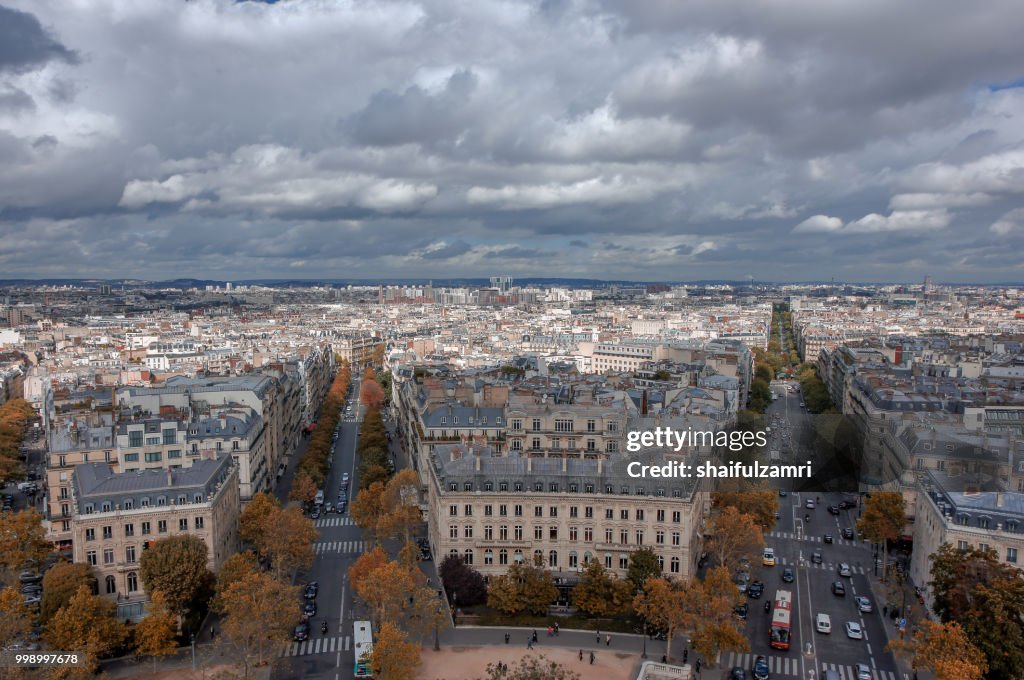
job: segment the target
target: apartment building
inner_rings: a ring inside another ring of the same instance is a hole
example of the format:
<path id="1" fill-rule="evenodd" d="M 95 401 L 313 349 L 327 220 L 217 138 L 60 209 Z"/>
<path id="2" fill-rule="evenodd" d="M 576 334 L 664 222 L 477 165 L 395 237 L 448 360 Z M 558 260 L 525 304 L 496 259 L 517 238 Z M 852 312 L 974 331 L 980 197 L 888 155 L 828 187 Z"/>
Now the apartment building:
<path id="1" fill-rule="evenodd" d="M 72 494 L 71 481 L 74 468 L 80 464 L 101 462 L 112 469 L 116 466 L 115 443 L 109 413 L 97 413 L 88 418 L 83 417 L 66 420 L 47 431 L 48 446 L 46 476 L 46 517 L 44 521 L 47 540 L 53 543 L 56 550 L 63 550 L 72 547 Z"/>
<path id="2" fill-rule="evenodd" d="M 921 474 L 917 492 L 913 534 L 914 548 L 909 573 L 915 583 L 924 586 L 931 580 L 929 555 L 937 551 L 940 545 L 947 543 L 961 549 L 976 548 L 992 548 L 1000 560 L 1020 568 L 1024 563 L 1024 494 L 1001 492 L 990 486 L 986 487 L 973 485 L 972 477 L 953 476 L 945 472 L 930 470 Z M 930 610 L 932 602 L 932 593 L 929 587 L 926 594 L 926 604 Z"/>
<path id="3" fill-rule="evenodd" d="M 239 550 L 239 519 L 240 507 L 237 468 L 232 457 L 225 454 L 197 461 L 189 468 L 140 470 L 132 472 L 117 473 L 104 463 L 83 463 L 74 469 L 72 485 L 72 505 L 73 561 L 91 565 L 98 581 L 100 594 L 116 601 L 118 619 L 136 621 L 142 618 L 147 597 L 140 576 L 141 555 L 155 541 L 179 534 L 190 534 L 202 538 L 209 550 L 208 568 L 216 572 L 227 558 Z"/>
<path id="4" fill-rule="evenodd" d="M 333 349 L 343 361 L 347 361 L 353 368 L 359 368 L 373 363 L 374 353 L 384 347 L 384 341 L 380 338 L 368 335 L 349 335 L 332 340 Z"/>
<path id="5" fill-rule="evenodd" d="M 624 451 L 626 415 L 623 411 L 599 405 L 587 405 L 557 402 L 543 395 L 539 397 L 512 396 L 506 409 L 508 450 L 511 454 L 546 457 L 559 457 L 592 458 L 611 455 Z"/>
<path id="6" fill-rule="evenodd" d="M 562 591 L 562 599 L 568 600 L 568 592 L 589 560 L 596 559 L 619 576 L 625 576 L 630 554 L 642 547 L 654 548 L 665 576 L 685 577 L 693 574 L 702 549 L 703 524 L 710 505 L 708 490 L 695 479 L 647 479 L 630 477 L 626 468 L 629 462 L 664 463 L 667 457 L 657 452 L 646 452 L 627 458 L 622 456 L 587 458 L 538 458 L 514 455 L 498 456 L 488 447 L 445 445 L 436 447 L 429 470 L 427 506 L 430 537 L 436 556 L 457 555 L 487 576 L 503 574 L 510 564 L 519 562 L 540 563 L 555 574 Z"/>

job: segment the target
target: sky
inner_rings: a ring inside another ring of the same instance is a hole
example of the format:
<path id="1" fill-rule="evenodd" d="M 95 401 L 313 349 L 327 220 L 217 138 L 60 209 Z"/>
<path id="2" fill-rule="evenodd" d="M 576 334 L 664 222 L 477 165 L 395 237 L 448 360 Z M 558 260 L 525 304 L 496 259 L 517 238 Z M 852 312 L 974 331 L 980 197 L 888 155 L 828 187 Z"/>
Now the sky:
<path id="1" fill-rule="evenodd" d="M 1018 0 L 965 3 L 960 0 L 751 1 L 741 0 L 282 0 L 273 4 L 219 0 L 0 0 L 0 279 L 71 277 L 170 279 L 469 277 L 495 275 L 653 280 L 735 279 L 876 282 L 1024 282 L 1024 16 Z"/>

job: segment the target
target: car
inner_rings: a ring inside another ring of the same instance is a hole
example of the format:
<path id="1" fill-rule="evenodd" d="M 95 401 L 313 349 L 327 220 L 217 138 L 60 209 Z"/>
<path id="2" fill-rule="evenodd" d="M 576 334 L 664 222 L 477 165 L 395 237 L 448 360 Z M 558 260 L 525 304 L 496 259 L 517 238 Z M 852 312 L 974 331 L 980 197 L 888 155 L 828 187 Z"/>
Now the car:
<path id="1" fill-rule="evenodd" d="M 318 609 L 315 600 L 307 600 L 304 605 L 302 609 L 303 615 L 311 619 L 316 616 Z"/>
<path id="2" fill-rule="evenodd" d="M 834 515 L 838 515 L 840 514 L 840 510 L 839 506 L 835 505 L 830 505 L 827 509 L 830 514 Z"/>
<path id="3" fill-rule="evenodd" d="M 782 572 L 781 578 L 783 582 L 788 583 L 793 583 L 795 579 L 794 570 L 790 567 L 785 567 Z"/>
<path id="4" fill-rule="evenodd" d="M 823 613 L 818 613 L 815 620 L 816 631 L 823 634 L 831 634 L 831 626 L 830 615 Z"/>
<path id="5" fill-rule="evenodd" d="M 800 406 L 801 408 L 805 408 L 805 402 L 800 402 Z"/>
<path id="6" fill-rule="evenodd" d="M 813 551 L 811 559 L 814 564 L 823 564 L 823 557 L 821 551 Z"/>
<path id="7" fill-rule="evenodd" d="M 342 479 L 343 483 L 348 483 L 350 477 L 349 473 L 345 472 L 346 473 L 343 473 Z"/>
<path id="8" fill-rule="evenodd" d="M 845 597 L 846 592 L 844 584 L 840 581 L 833 581 L 831 588 L 833 594 L 840 597 Z"/>
<path id="9" fill-rule="evenodd" d="M 774 513 L 774 517 L 776 520 L 781 519 L 781 513 L 777 511 Z"/>
<path id="10" fill-rule="evenodd" d="M 850 566 L 848 563 L 843 562 L 838 565 L 837 569 L 838 575 L 845 577 L 852 577 L 852 572 Z"/>
<path id="11" fill-rule="evenodd" d="M 752 671 L 754 680 L 769 680 L 769 665 L 766 657 L 762 655 L 759 655 L 755 658 Z"/>
<path id="12" fill-rule="evenodd" d="M 740 605 L 736 606 L 733 611 L 734 615 L 741 620 L 746 620 L 749 612 L 749 604 L 745 602 Z"/>
<path id="13" fill-rule="evenodd" d="M 849 620 L 845 625 L 845 628 L 848 638 L 858 640 L 863 639 L 863 633 L 860 624 Z"/>
<path id="14" fill-rule="evenodd" d="M 755 580 L 747 586 L 746 593 L 749 598 L 758 599 L 763 595 L 764 589 L 764 583 L 758 580 Z"/>
<path id="15" fill-rule="evenodd" d="M 42 580 L 42 576 L 39 574 L 31 570 L 25 570 L 20 573 L 19 578 L 22 583 L 37 583 Z"/>
<path id="16" fill-rule="evenodd" d="M 329 502 L 325 504 L 324 511 L 326 513 L 330 513 L 332 512 L 334 507 L 332 503 Z"/>
<path id="17" fill-rule="evenodd" d="M 321 514 L 319 508 L 313 508 L 315 509 L 311 512 L 310 517 L 315 520 L 319 518 Z"/>
<path id="18" fill-rule="evenodd" d="M 762 556 L 762 566 L 775 566 L 776 561 L 775 554 L 773 548 L 764 548 Z"/>
<path id="19" fill-rule="evenodd" d="M 344 514 L 347 509 L 347 501 L 340 501 L 336 507 L 334 511 L 338 514 Z"/>
<path id="20" fill-rule="evenodd" d="M 842 529 L 842 538 L 849 540 L 854 540 L 854 532 L 852 528 L 847 527 L 847 528 Z"/>
<path id="21" fill-rule="evenodd" d="M 313 581 L 308 583 L 307 583 L 304 589 L 304 599 L 314 599 L 317 597 L 319 588 L 318 582 Z"/>
<path id="22" fill-rule="evenodd" d="M 307 622 L 302 622 L 296 626 L 293 632 L 293 639 L 298 642 L 307 641 L 309 637 L 310 628 Z"/>
<path id="23" fill-rule="evenodd" d="M 42 590 L 42 586 L 37 583 L 29 583 L 22 586 L 21 591 L 24 594 L 39 594 Z"/>
<path id="24" fill-rule="evenodd" d="M 823 537 L 823 542 L 827 544 L 831 544 L 834 542 L 834 538 L 832 534 L 828 533 L 826 533 Z"/>
<path id="25" fill-rule="evenodd" d="M 856 675 L 856 680 L 872 680 L 872 675 L 870 667 L 866 664 L 862 663 L 858 663 L 855 667 Z"/>
<path id="26" fill-rule="evenodd" d="M 742 667 L 736 666 L 732 670 L 729 676 L 729 680 L 747 680 L 747 676 L 745 671 Z"/>
<path id="27" fill-rule="evenodd" d="M 810 509 L 815 509 L 816 505 L 815 504 L 815 500 L 810 498 L 808 498 L 805 502 L 805 508 Z"/>
<path id="28" fill-rule="evenodd" d="M 856 502 L 852 501 L 844 500 L 837 505 L 840 510 L 848 509 L 856 507 Z"/>
<path id="29" fill-rule="evenodd" d="M 855 599 L 859 611 L 863 613 L 869 613 L 873 611 L 872 605 L 870 601 L 867 597 L 863 596 L 857 596 Z"/>

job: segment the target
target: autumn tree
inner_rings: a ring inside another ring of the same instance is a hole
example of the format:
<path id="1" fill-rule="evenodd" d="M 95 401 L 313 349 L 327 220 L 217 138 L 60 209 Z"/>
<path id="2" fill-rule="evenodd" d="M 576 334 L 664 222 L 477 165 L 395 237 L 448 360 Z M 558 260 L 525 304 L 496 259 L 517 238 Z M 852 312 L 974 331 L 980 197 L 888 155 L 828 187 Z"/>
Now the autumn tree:
<path id="1" fill-rule="evenodd" d="M 284 584 L 263 572 L 253 572 L 230 585 L 222 595 L 224 618 L 223 631 L 242 652 L 246 669 L 254 654 L 259 665 L 263 663 L 264 655 L 270 644 L 289 641 L 294 623 L 300 616 L 298 587 Z"/>
<path id="2" fill-rule="evenodd" d="M 136 625 L 134 632 L 136 651 L 140 656 L 150 656 L 153 661 L 153 669 L 155 674 L 157 658 L 174 654 L 177 648 L 175 639 L 177 624 L 174 614 L 168 610 L 163 593 L 158 590 L 152 593 L 147 616 Z"/>
<path id="3" fill-rule="evenodd" d="M 869 540 L 876 543 L 881 543 L 883 551 L 883 564 L 887 564 L 887 554 L 888 542 L 899 538 L 902 534 L 907 521 L 905 510 L 905 500 L 900 492 L 883 491 L 874 493 L 865 501 L 862 515 L 857 522 L 857 529 Z"/>
<path id="4" fill-rule="evenodd" d="M 289 497 L 292 500 L 297 500 L 303 503 L 310 504 L 315 500 L 318 489 L 318 485 L 306 472 L 300 472 L 295 475 Z"/>
<path id="5" fill-rule="evenodd" d="M 391 622 L 385 622 L 379 627 L 372 654 L 372 667 L 376 677 L 380 680 L 415 680 L 421 663 L 420 654 L 420 645 L 410 641 L 398 626 Z"/>
<path id="6" fill-rule="evenodd" d="M 365 488 L 360 489 L 351 503 L 349 510 L 351 516 L 356 525 L 365 531 L 367 539 L 371 544 L 376 541 L 378 534 L 378 527 L 387 510 L 385 502 L 385 483 L 377 481 Z"/>
<path id="7" fill-rule="evenodd" d="M 546 614 L 549 606 L 558 596 L 558 590 L 550 573 L 541 567 L 519 564 L 512 564 L 506 574 L 492 577 L 488 587 L 488 606 L 508 614 L 517 614 L 525 612 L 536 615 Z"/>
<path id="8" fill-rule="evenodd" d="M 439 574 L 447 594 L 457 593 L 458 603 L 462 606 L 473 606 L 485 602 L 487 598 L 487 585 L 482 575 L 471 566 L 466 564 L 460 555 L 449 555 L 443 559 L 439 566 Z"/>
<path id="9" fill-rule="evenodd" d="M 910 656 L 912 668 L 929 670 L 933 672 L 936 680 L 982 680 L 989 669 L 985 654 L 974 645 L 965 630 L 956 622 L 940 623 L 924 618 L 920 623 L 912 639 L 908 641 L 894 640 L 888 646 L 890 650 L 902 655 Z"/>
<path id="10" fill-rule="evenodd" d="M 85 666 L 93 670 L 97 667 L 99 659 L 116 649 L 123 643 L 127 635 L 125 627 L 115 616 L 116 606 L 114 602 L 92 594 L 87 586 L 81 586 L 65 607 L 61 608 L 52 618 L 44 633 L 45 639 L 52 649 L 80 652 L 85 656 Z"/>
<path id="11" fill-rule="evenodd" d="M 363 583 L 378 569 L 388 563 L 389 559 L 387 554 L 380 546 L 376 546 L 371 550 L 367 551 L 360 555 L 349 569 L 348 573 L 349 581 L 354 590 L 358 591 L 363 587 Z"/>
<path id="12" fill-rule="evenodd" d="M 2 588 L 0 592 L 0 648 L 5 648 L 12 642 L 25 640 L 31 631 L 32 627 L 32 614 L 24 602 L 21 594 L 13 588 Z"/>
<path id="13" fill-rule="evenodd" d="M 396 561 L 390 561 L 369 571 L 366 575 L 352 582 L 356 594 L 370 607 L 372 620 L 378 624 L 388 621 L 392 621 L 401 614 L 416 583 L 410 571 Z"/>
<path id="14" fill-rule="evenodd" d="M 509 666 L 507 670 L 493 663 L 487 665 L 485 677 L 476 680 L 580 680 L 580 675 L 559 663 L 550 660 L 541 654 L 523 657 Z"/>
<path id="15" fill-rule="evenodd" d="M 624 613 L 630 606 L 633 600 L 633 586 L 631 581 L 619 579 L 605 569 L 597 559 L 592 559 L 587 564 L 580 581 L 572 591 L 573 604 L 584 613 L 599 617 L 610 617 Z"/>
<path id="16" fill-rule="evenodd" d="M 715 659 L 721 651 L 747 652 L 750 648 L 748 640 L 733 615 L 734 609 L 743 601 L 743 597 L 730 577 L 728 567 L 720 566 L 707 572 L 703 581 L 694 579 L 688 592 L 686 607 L 691 621 L 691 643 L 694 649 L 706 659 Z"/>
<path id="17" fill-rule="evenodd" d="M 686 607 L 686 588 L 690 587 L 688 583 L 671 583 L 663 578 L 650 578 L 645 582 L 643 590 L 634 597 L 633 608 L 651 626 L 666 633 L 666 654 L 671 661 L 672 655 L 672 642 L 678 633 L 687 630 L 692 623 Z"/>
<path id="18" fill-rule="evenodd" d="M 629 562 L 626 579 L 633 585 L 633 593 L 640 592 L 648 578 L 661 576 L 662 570 L 657 555 L 651 547 L 645 547 L 632 552 L 629 557 Z"/>
<path id="19" fill-rule="evenodd" d="M 312 565 L 315 556 L 313 546 L 319 535 L 311 520 L 304 515 L 299 507 L 292 506 L 274 514 L 273 520 L 266 529 L 260 542 L 262 552 L 270 557 L 272 568 L 276 577 L 280 578 L 289 573 Z"/>
<path id="20" fill-rule="evenodd" d="M 254 495 L 252 499 L 242 512 L 240 516 L 240 536 L 242 540 L 254 546 L 258 546 L 263 535 L 275 516 L 280 509 L 280 505 L 276 498 L 269 494 L 261 492 Z"/>
<path id="21" fill-rule="evenodd" d="M 423 516 L 419 504 L 419 495 L 420 481 L 418 473 L 411 469 L 404 469 L 389 479 L 385 486 L 383 496 L 383 515 L 378 522 L 378 529 L 382 535 L 394 538 L 400 536 L 405 538 L 406 542 L 410 540 L 413 529 L 423 522 Z"/>
<path id="22" fill-rule="evenodd" d="M 745 557 L 750 557 L 765 545 L 763 535 L 753 516 L 740 512 L 734 507 L 725 507 L 709 521 L 709 532 L 711 536 L 708 546 L 710 554 L 714 556 L 718 565 L 731 567 Z"/>
<path id="23" fill-rule="evenodd" d="M 730 490 L 715 491 L 712 495 L 715 505 L 720 508 L 732 507 L 742 514 L 751 515 L 754 519 L 755 523 L 761 526 L 762 531 L 771 531 L 774 527 L 776 522 L 775 515 L 779 508 L 777 492 L 770 489 L 756 489 Z"/>
<path id="24" fill-rule="evenodd" d="M 258 571 L 258 567 L 255 555 L 248 550 L 229 556 L 222 565 L 216 576 L 215 596 L 210 608 L 217 612 L 223 613 L 223 595 L 231 585 Z"/>
<path id="25" fill-rule="evenodd" d="M 87 586 L 92 593 L 95 589 L 97 581 L 90 565 L 83 563 L 71 563 L 62 561 L 55 564 L 45 572 L 42 582 L 41 618 L 44 623 L 48 622 L 57 611 L 66 605 L 82 586 Z"/>
<path id="26" fill-rule="evenodd" d="M 198 594 L 212 582 L 213 576 L 208 568 L 208 549 L 206 543 L 198 537 L 190 534 L 180 534 L 154 542 L 148 550 L 143 551 L 140 563 L 140 575 L 147 592 L 159 591 L 163 594 L 167 608 L 177 616 L 182 616 L 193 602 Z"/>
<path id="27" fill-rule="evenodd" d="M 0 513 L 0 566 L 11 572 L 15 572 L 34 564 L 41 564 L 51 550 L 51 544 L 45 539 L 45 531 L 40 513 L 33 509 L 22 510 L 22 511 Z"/>
<path id="28" fill-rule="evenodd" d="M 360 400 L 367 408 L 376 409 L 382 405 L 385 397 L 383 389 L 375 378 L 365 378 L 361 384 L 360 395 Z"/>

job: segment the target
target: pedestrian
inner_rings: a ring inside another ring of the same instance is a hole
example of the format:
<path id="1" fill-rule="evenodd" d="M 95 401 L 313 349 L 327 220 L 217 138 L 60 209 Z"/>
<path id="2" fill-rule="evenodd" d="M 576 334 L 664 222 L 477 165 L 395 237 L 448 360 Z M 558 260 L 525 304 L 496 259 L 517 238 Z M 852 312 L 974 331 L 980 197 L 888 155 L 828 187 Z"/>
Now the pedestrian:
<path id="1" fill-rule="evenodd" d="M 599 629 L 596 632 L 596 638 L 595 640 L 596 644 L 600 644 L 600 641 L 601 637 Z"/>
<path id="2" fill-rule="evenodd" d="M 537 643 L 538 641 L 538 636 L 536 631 L 534 630 L 532 633 L 532 642 Z"/>
<path id="3" fill-rule="evenodd" d="M 590 653 L 590 665 L 593 665 L 595 661 L 595 654 L 592 650 Z"/>
<path id="4" fill-rule="evenodd" d="M 510 635 L 509 633 L 505 633 L 504 637 L 505 641 L 505 644 L 509 644 L 510 640 Z"/>
<path id="5" fill-rule="evenodd" d="M 683 664 L 687 663 L 688 655 L 688 648 L 686 649 L 684 649 L 683 660 Z"/>
<path id="6" fill-rule="evenodd" d="M 533 639 L 532 637 L 528 637 L 527 647 L 528 649 L 532 649 L 533 643 Z"/>
<path id="7" fill-rule="evenodd" d="M 665 664 L 667 663 L 667 657 L 668 656 L 664 655 L 662 657 L 662 663 Z"/>
<path id="8" fill-rule="evenodd" d="M 216 635 L 216 631 L 214 626 L 211 626 L 210 632 L 210 636 L 211 640 L 214 640 Z"/>
<path id="9" fill-rule="evenodd" d="M 579 651 L 578 658 L 579 656 L 579 661 L 582 661 L 583 657 L 583 652 L 581 648 Z"/>
<path id="10" fill-rule="evenodd" d="M 695 666 L 695 670 L 698 674 L 699 673 L 701 668 L 701 660 L 697 658 Z"/>
<path id="11" fill-rule="evenodd" d="M 555 622 L 554 625 L 554 632 L 555 636 L 558 636 L 559 634 L 559 626 L 557 622 Z"/>
<path id="12" fill-rule="evenodd" d="M 606 637 L 606 646 L 610 646 L 611 639 L 610 634 L 607 634 Z"/>
<path id="13" fill-rule="evenodd" d="M 553 636 L 553 630 L 551 626 L 548 626 L 547 631 L 548 638 Z"/>
<path id="14" fill-rule="evenodd" d="M 886 604 L 883 608 L 883 615 L 886 616 L 888 615 L 888 608 Z"/>

